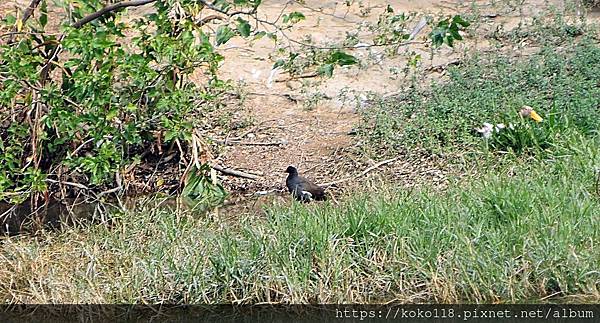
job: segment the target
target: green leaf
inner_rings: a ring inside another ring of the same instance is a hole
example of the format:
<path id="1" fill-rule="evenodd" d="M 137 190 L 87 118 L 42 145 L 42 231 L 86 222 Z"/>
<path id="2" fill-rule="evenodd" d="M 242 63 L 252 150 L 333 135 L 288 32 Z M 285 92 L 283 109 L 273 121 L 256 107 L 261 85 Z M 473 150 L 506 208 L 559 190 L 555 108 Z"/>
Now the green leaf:
<path id="1" fill-rule="evenodd" d="M 453 23 L 455 23 L 461 25 L 461 26 L 466 28 L 466 27 L 470 26 L 470 23 L 462 18 L 460 15 L 455 15 L 453 18 Z"/>
<path id="2" fill-rule="evenodd" d="M 446 41 L 446 42 L 448 46 L 453 47 L 454 39 L 451 35 L 449 35 L 445 37 Z"/>
<path id="3" fill-rule="evenodd" d="M 47 11 L 47 1 L 45 0 L 41 2 L 40 11 L 41 14 L 39 20 L 40 24 L 42 27 L 43 29 L 47 24 L 48 20 Z"/>
<path id="4" fill-rule="evenodd" d="M 224 0 L 215 0 L 212 4 L 213 6 L 218 8 L 225 12 L 226 12 L 230 9 L 231 5 L 228 1 Z"/>
<path id="5" fill-rule="evenodd" d="M 332 54 L 331 54 L 329 62 L 333 63 L 337 63 L 339 66 L 352 65 L 357 64 L 358 60 L 353 56 L 348 54 L 341 51 L 337 51 Z"/>
<path id="6" fill-rule="evenodd" d="M 266 32 L 264 31 L 259 31 L 261 32 L 257 32 L 254 36 L 254 40 L 258 40 L 265 36 L 266 34 Z"/>
<path id="7" fill-rule="evenodd" d="M 237 19 L 238 22 L 237 29 L 240 35 L 245 38 L 249 36 L 250 35 L 251 27 L 247 20 L 240 18 Z"/>
<path id="8" fill-rule="evenodd" d="M 274 33 L 267 33 L 267 37 L 273 40 L 273 41 L 277 41 L 277 35 Z"/>
<path id="9" fill-rule="evenodd" d="M 274 64 L 272 69 L 273 69 L 284 66 L 286 63 L 287 62 L 283 59 L 278 59 L 280 60 L 277 60 L 275 64 Z"/>
<path id="10" fill-rule="evenodd" d="M 439 28 L 435 28 L 430 34 L 430 39 L 431 37 L 433 47 L 440 47 L 444 42 L 445 30 Z"/>
<path id="11" fill-rule="evenodd" d="M 283 15 L 283 23 L 287 23 L 294 24 L 300 21 L 305 19 L 305 15 L 300 12 L 297 12 L 295 11 L 288 14 Z"/>
<path id="12" fill-rule="evenodd" d="M 16 22 L 16 17 L 12 15 L 7 15 L 5 18 L 6 23 L 10 25 L 14 25 Z"/>
<path id="13" fill-rule="evenodd" d="M 450 30 L 450 34 L 453 38 L 457 40 L 461 40 L 463 39 L 458 30 L 458 29 L 451 28 Z"/>
<path id="14" fill-rule="evenodd" d="M 225 43 L 235 36 L 235 34 L 232 29 L 228 26 L 224 25 L 225 26 L 221 26 L 217 29 L 216 36 L 216 44 L 217 46 Z"/>
<path id="15" fill-rule="evenodd" d="M 331 77 L 333 73 L 334 67 L 334 65 L 332 64 L 326 64 L 321 66 L 320 66 L 317 71 L 320 75 L 325 75 L 323 76 Z"/>

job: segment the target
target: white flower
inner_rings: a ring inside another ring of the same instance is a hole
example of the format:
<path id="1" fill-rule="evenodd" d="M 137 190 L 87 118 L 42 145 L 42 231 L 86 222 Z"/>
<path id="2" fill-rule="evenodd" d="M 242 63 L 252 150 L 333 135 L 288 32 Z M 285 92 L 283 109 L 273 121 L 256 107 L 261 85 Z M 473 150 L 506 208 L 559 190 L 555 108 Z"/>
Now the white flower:
<path id="1" fill-rule="evenodd" d="M 490 138 L 494 127 L 492 124 L 485 122 L 487 123 L 484 123 L 482 128 L 476 128 L 475 130 L 480 133 L 481 133 L 484 138 Z"/>

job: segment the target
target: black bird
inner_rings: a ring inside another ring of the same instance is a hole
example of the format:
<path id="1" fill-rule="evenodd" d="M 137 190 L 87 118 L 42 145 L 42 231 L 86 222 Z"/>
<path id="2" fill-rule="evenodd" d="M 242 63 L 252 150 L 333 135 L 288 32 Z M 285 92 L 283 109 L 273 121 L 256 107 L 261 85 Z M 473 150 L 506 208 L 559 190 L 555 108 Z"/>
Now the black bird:
<path id="1" fill-rule="evenodd" d="M 294 197 L 297 200 L 303 202 L 308 202 L 312 200 L 324 201 L 326 198 L 324 190 L 320 187 L 312 182 L 303 177 L 299 176 L 296 168 L 292 166 L 288 166 L 285 172 L 289 174 L 286 180 L 286 185 L 289 191 Z"/>

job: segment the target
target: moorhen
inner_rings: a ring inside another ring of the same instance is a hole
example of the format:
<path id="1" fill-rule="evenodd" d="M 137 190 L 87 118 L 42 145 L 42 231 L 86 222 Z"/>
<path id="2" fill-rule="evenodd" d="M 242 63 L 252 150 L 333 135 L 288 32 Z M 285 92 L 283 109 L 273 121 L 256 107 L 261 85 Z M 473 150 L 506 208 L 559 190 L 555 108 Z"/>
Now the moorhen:
<path id="1" fill-rule="evenodd" d="M 326 199 L 325 193 L 323 189 L 317 185 L 303 177 L 299 176 L 296 168 L 292 166 L 288 166 L 285 172 L 289 174 L 286 180 L 286 185 L 289 191 L 293 196 L 297 200 L 305 203 L 314 200 L 322 201 Z"/>

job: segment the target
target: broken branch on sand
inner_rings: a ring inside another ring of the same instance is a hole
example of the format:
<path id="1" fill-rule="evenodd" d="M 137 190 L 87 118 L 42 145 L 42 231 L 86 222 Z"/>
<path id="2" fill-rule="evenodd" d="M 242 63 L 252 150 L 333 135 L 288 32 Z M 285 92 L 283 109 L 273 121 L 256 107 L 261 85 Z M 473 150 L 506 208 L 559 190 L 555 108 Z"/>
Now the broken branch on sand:
<path id="1" fill-rule="evenodd" d="M 282 140 L 270 142 L 252 142 L 233 140 L 215 140 L 213 141 L 219 144 L 230 145 L 239 145 L 260 146 L 276 146 L 285 145 L 288 143 L 287 140 Z"/>
<path id="2" fill-rule="evenodd" d="M 245 178 L 253 180 L 257 180 L 261 178 L 261 177 L 256 175 L 243 172 L 227 168 L 224 168 L 217 165 L 211 165 L 212 168 L 224 174 L 238 177 Z"/>

